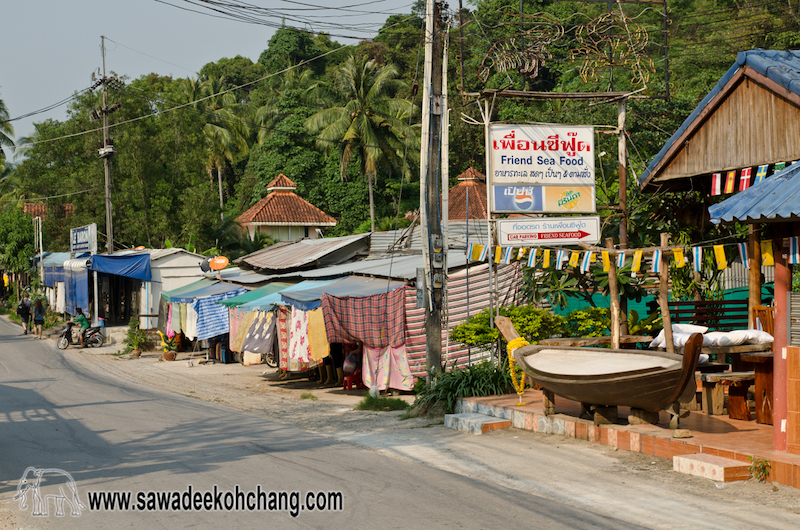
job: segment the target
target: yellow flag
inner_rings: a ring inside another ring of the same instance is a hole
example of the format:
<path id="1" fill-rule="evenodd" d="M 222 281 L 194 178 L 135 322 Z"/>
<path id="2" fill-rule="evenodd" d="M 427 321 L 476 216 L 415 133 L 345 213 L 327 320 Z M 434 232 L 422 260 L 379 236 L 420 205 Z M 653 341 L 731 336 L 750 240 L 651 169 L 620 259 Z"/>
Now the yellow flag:
<path id="1" fill-rule="evenodd" d="M 685 257 L 682 249 L 678 248 L 673 251 L 675 263 L 677 268 L 683 268 L 686 264 Z"/>
<path id="2" fill-rule="evenodd" d="M 495 251 L 494 262 L 496 263 L 500 263 L 502 256 L 502 247 L 498 246 L 495 247 Z"/>
<path id="3" fill-rule="evenodd" d="M 525 249 L 524 247 L 519 249 L 517 257 L 517 260 L 520 260 L 525 256 L 526 252 L 526 247 Z"/>
<path id="4" fill-rule="evenodd" d="M 481 261 L 481 256 L 483 252 L 484 248 L 484 245 L 483 245 L 476 244 L 472 245 L 472 251 L 470 257 L 471 261 Z"/>
<path id="5" fill-rule="evenodd" d="M 543 268 L 549 268 L 550 266 L 550 251 L 549 249 L 545 249 L 543 253 Z"/>
<path id="6" fill-rule="evenodd" d="M 609 272 L 611 264 L 609 252 L 607 251 L 601 251 L 603 267 L 603 272 Z"/>
<path id="7" fill-rule="evenodd" d="M 767 240 L 765 241 L 761 241 L 762 265 L 765 266 L 774 266 L 774 261 L 772 240 Z"/>
<path id="8" fill-rule="evenodd" d="M 590 262 L 592 263 L 596 263 L 597 261 L 597 256 L 595 252 L 592 252 L 590 255 Z"/>
<path id="9" fill-rule="evenodd" d="M 643 255 L 643 251 L 642 250 L 638 250 L 634 252 L 632 268 L 632 272 L 637 272 L 639 271 L 641 267 L 641 263 Z"/>
<path id="10" fill-rule="evenodd" d="M 718 270 L 723 270 L 727 268 L 727 262 L 724 247 L 723 245 L 714 245 L 713 247 L 717 264 Z"/>
<path id="11" fill-rule="evenodd" d="M 577 267 L 580 255 L 580 251 L 572 251 L 571 255 L 570 256 L 569 262 L 568 262 L 571 267 Z"/>

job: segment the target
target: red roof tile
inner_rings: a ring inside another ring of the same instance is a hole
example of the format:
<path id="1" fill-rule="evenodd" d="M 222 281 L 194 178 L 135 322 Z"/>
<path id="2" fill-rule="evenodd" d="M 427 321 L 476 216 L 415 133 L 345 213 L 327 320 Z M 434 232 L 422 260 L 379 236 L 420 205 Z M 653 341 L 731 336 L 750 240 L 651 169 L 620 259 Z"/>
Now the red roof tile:
<path id="1" fill-rule="evenodd" d="M 486 177 L 475 169 L 471 167 L 457 177 L 461 182 L 449 190 L 449 200 L 448 219 L 452 221 L 461 221 L 469 219 L 487 219 L 487 188 L 485 182 Z M 467 196 L 469 200 L 469 215 L 467 218 Z"/>
<path id="2" fill-rule="evenodd" d="M 40 217 L 44 219 L 48 216 L 48 212 L 53 212 L 55 207 L 44 203 L 24 203 L 23 209 L 33 217 Z M 74 207 L 73 203 L 68 203 L 63 205 L 63 217 L 65 218 L 70 216 L 74 211 Z"/>
<path id="3" fill-rule="evenodd" d="M 285 188 L 295 189 L 295 184 L 289 179 L 281 174 L 268 185 L 268 189 L 279 189 L 273 191 L 237 218 L 238 222 L 243 225 L 254 223 L 285 225 L 319 225 L 332 226 L 336 224 L 336 220 L 318 208 Z"/>

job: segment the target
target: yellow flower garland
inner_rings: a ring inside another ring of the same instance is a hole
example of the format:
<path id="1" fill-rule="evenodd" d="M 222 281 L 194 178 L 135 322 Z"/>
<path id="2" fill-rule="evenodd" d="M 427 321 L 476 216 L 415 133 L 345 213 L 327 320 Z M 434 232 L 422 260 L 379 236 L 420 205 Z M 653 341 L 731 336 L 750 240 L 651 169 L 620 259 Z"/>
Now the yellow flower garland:
<path id="1" fill-rule="evenodd" d="M 525 404 L 521 400 L 525 390 L 525 372 L 523 371 L 518 382 L 515 360 L 513 353 L 516 349 L 531 344 L 521 336 L 509 342 L 507 346 L 510 373 L 514 387 L 519 397 L 518 407 Z"/>

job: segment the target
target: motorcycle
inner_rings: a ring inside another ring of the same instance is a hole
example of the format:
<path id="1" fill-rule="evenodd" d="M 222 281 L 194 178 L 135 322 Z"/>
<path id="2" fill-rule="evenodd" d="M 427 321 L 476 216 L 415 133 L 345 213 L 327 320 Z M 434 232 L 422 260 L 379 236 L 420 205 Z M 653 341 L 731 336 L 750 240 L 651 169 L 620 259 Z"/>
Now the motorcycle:
<path id="1" fill-rule="evenodd" d="M 65 327 L 62 331 L 57 341 L 57 347 L 62 350 L 67 348 L 71 344 L 80 344 L 78 337 L 74 333 L 72 328 L 76 325 L 72 322 L 67 322 Z M 84 336 L 84 346 L 91 347 L 99 347 L 103 345 L 104 341 L 103 331 L 101 326 L 94 326 L 87 329 Z"/>

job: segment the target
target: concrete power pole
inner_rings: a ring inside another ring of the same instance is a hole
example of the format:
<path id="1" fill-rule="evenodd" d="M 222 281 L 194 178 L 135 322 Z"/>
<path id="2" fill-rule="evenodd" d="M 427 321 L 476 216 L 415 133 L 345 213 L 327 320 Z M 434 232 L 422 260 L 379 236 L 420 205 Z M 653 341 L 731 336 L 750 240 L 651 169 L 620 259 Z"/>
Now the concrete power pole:
<path id="1" fill-rule="evenodd" d="M 106 231 L 107 243 L 107 252 L 109 255 L 113 254 L 113 234 L 112 211 L 110 180 L 110 159 L 115 153 L 114 148 L 109 136 L 108 115 L 119 107 L 109 109 L 108 104 L 108 87 L 109 81 L 106 74 L 105 37 L 101 35 L 101 42 L 103 61 L 103 75 L 102 79 L 103 91 L 102 97 L 103 101 L 101 112 L 103 123 L 103 145 L 99 152 L 99 156 L 104 160 L 105 186 Z"/>
<path id="2" fill-rule="evenodd" d="M 444 33 L 442 29 L 441 12 L 442 5 L 441 0 L 427 0 L 426 16 L 425 81 L 423 90 L 422 123 L 421 184 L 420 188 L 421 222 L 424 238 L 423 249 L 427 285 L 426 302 L 426 359 L 430 376 L 440 373 L 442 354 L 442 313 L 444 272 L 444 259 L 441 215 L 447 215 L 442 211 L 440 198 L 442 155 L 441 151 L 442 131 L 442 113 L 447 111 L 443 106 L 442 89 L 442 65 Z"/>

